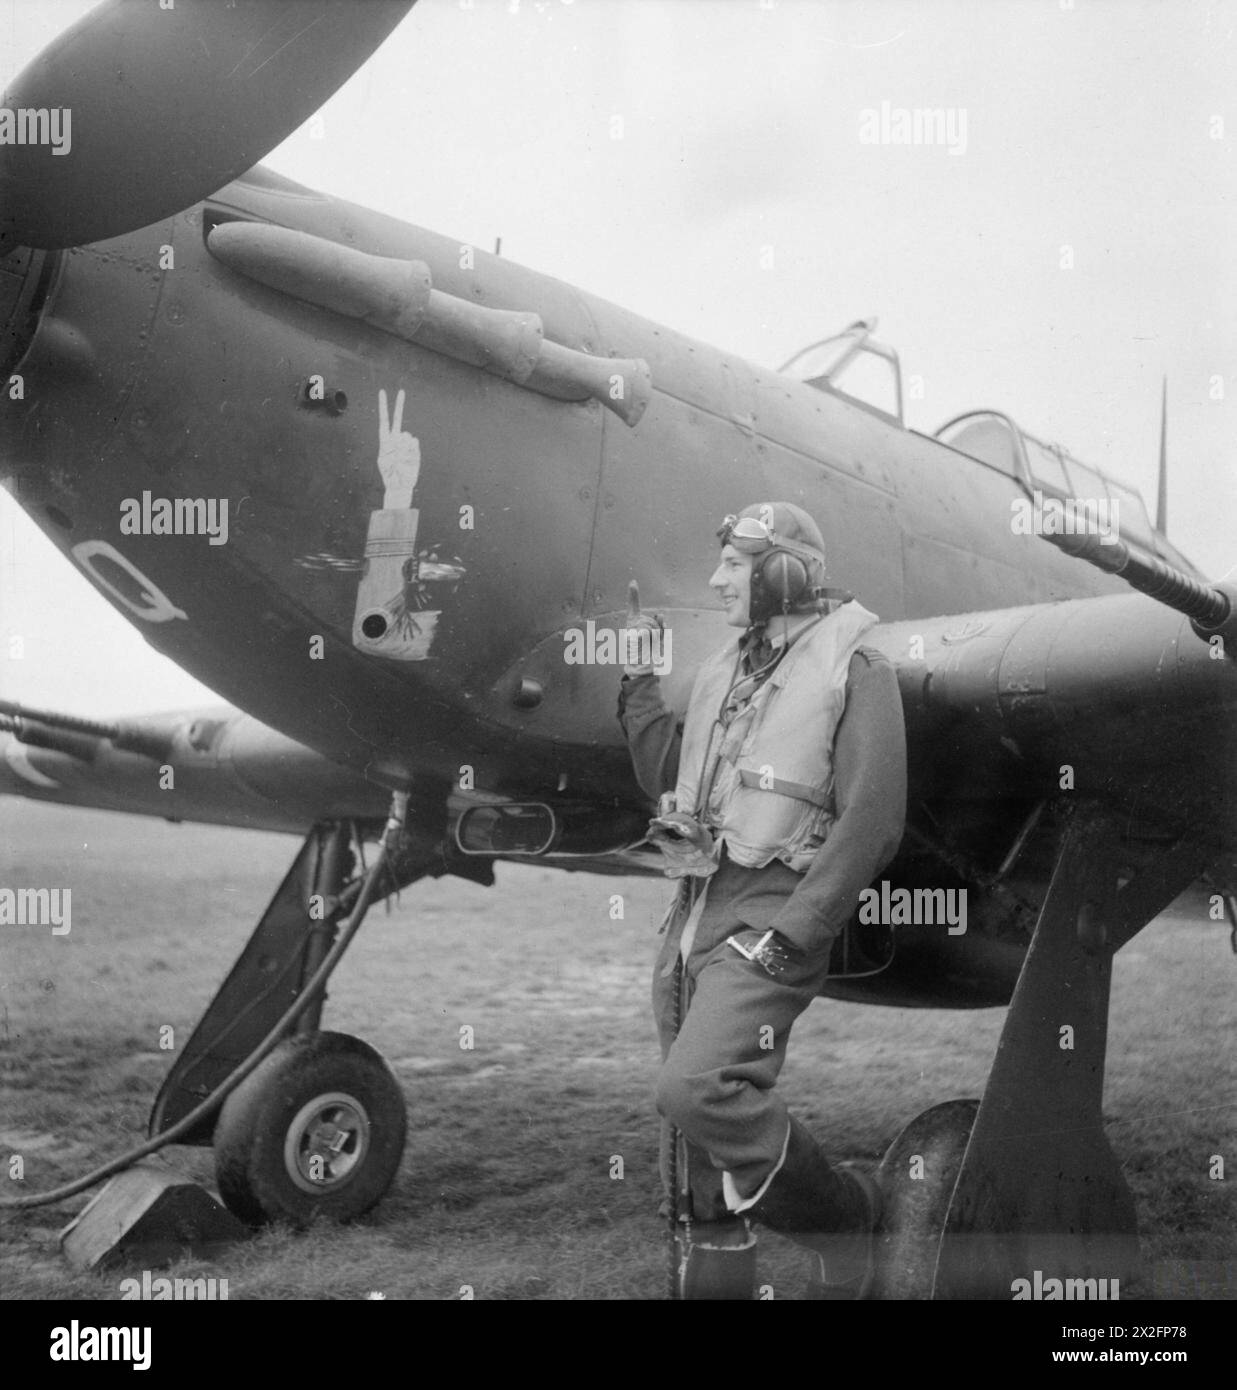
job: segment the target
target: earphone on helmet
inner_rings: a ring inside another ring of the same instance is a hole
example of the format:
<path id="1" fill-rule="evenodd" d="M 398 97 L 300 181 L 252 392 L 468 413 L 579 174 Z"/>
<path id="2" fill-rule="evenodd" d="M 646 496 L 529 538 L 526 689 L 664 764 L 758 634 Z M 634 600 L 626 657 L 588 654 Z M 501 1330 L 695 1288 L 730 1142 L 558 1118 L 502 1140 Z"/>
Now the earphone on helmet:
<path id="1" fill-rule="evenodd" d="M 779 613 L 784 614 L 811 604 L 827 595 L 824 556 L 813 547 L 779 536 L 773 524 L 772 507 L 764 504 L 759 517 L 727 515 L 717 533 L 722 542 L 753 556 L 749 609 L 749 621 L 754 624 L 762 623 Z"/>

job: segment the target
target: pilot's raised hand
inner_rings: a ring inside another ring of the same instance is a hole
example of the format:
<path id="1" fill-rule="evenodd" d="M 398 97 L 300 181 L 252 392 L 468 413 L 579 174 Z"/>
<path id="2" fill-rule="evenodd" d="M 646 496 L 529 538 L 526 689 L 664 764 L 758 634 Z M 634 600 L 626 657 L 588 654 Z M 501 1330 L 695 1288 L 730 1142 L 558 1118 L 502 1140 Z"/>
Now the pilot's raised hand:
<path id="1" fill-rule="evenodd" d="M 420 470 L 420 442 L 412 435 L 402 431 L 402 418 L 405 401 L 405 391 L 401 388 L 396 397 L 393 416 L 388 423 L 388 403 L 385 389 L 380 389 L 378 397 L 379 411 L 379 446 L 377 464 L 384 483 L 384 510 L 409 508 Z"/>
<path id="2" fill-rule="evenodd" d="M 638 582 L 632 579 L 628 587 L 628 610 L 626 618 L 626 628 L 630 631 L 647 630 L 660 636 L 665 626 L 663 617 L 660 613 L 652 614 L 641 611 Z M 624 674 L 631 677 L 654 673 L 655 645 L 659 645 L 659 639 L 651 637 L 640 643 L 638 654 L 647 654 L 650 659 L 647 663 L 623 666 Z"/>

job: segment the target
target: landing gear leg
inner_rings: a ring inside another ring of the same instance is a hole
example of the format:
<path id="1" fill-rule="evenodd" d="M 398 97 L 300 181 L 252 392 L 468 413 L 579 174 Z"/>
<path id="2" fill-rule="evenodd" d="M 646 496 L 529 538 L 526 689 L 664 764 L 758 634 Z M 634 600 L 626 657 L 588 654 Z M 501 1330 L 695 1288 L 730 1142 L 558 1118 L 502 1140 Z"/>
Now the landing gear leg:
<path id="1" fill-rule="evenodd" d="M 1198 837 L 1185 837 L 1149 871 L 1123 881 L 1123 855 L 1116 829 L 1099 808 L 1085 802 L 1073 811 L 1012 1001 L 982 1102 L 953 1102 L 924 1113 L 894 1142 L 881 1168 L 888 1201 L 879 1285 L 883 1297 L 1011 1299 L 1021 1288 L 1017 1280 L 1056 1279 L 1129 1281 L 1138 1263 L 1137 1224 L 1132 1196 L 1103 1129 L 1102 1103 L 1111 966 L 1114 953 L 1199 875 L 1207 859 Z"/>
<path id="2" fill-rule="evenodd" d="M 344 906 L 343 897 L 351 864 L 348 822 L 319 824 L 310 831 L 285 878 L 263 914 L 255 930 L 173 1065 L 156 1098 L 148 1128 L 152 1137 L 164 1132 L 206 1098 L 254 1049 L 291 1004 L 333 943 Z M 211 1141 L 216 1114 L 205 1116 L 180 1142 L 207 1146 Z M 298 1019 L 297 1032 L 305 1035 L 317 1030 L 326 992 Z"/>
<path id="3" fill-rule="evenodd" d="M 345 1221 L 371 1208 L 388 1189 L 399 1167 L 406 1134 L 406 1112 L 401 1088 L 377 1052 L 355 1037 L 319 1031 L 326 979 L 313 979 L 320 968 L 333 969 L 373 896 L 382 896 L 443 866 L 438 844 L 413 846 L 402 835 L 407 797 L 397 796 L 384 833 L 382 856 L 366 875 L 351 876 L 350 826 L 341 822 L 314 827 L 247 945 L 161 1088 L 151 1119 L 151 1133 L 163 1133 L 202 1102 L 280 1026 L 296 1027 L 294 1035 L 278 1044 L 213 1112 L 204 1115 L 180 1142 L 214 1143 L 221 1196 L 235 1213 L 253 1224 L 280 1218 L 301 1226 L 317 1215 Z M 295 1024 L 280 1023 L 292 1003 L 313 987 Z M 336 947 L 335 939 L 346 918 L 348 936 Z"/>
<path id="4" fill-rule="evenodd" d="M 1112 950 L 1106 934 L 1113 923 L 1117 865 L 1115 839 L 1109 823 L 1083 809 L 1069 826 L 1016 990 L 953 1193 L 935 1273 L 934 1298 L 1011 1297 L 1014 1280 L 1025 1277 L 1127 1277 L 1138 1260 L 1137 1227 L 1132 1196 L 1103 1130 L 1102 1101 Z"/>

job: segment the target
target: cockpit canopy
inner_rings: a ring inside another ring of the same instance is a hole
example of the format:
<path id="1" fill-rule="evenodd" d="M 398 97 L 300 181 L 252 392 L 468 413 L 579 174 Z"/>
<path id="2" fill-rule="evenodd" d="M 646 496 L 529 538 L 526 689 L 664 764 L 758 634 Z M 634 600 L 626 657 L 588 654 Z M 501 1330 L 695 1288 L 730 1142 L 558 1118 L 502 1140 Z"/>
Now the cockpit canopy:
<path id="1" fill-rule="evenodd" d="M 1001 412 L 982 409 L 955 417 L 936 431 L 935 439 L 1018 480 L 1029 491 L 1039 488 L 1045 495 L 1120 503 L 1116 511 L 1119 533 L 1154 553 L 1158 550 L 1149 514 L 1139 493 L 1107 473 L 1082 463 L 1059 446 L 1038 440 Z M 877 319 L 858 320 L 840 333 L 821 340 L 800 351 L 779 369 L 781 373 L 812 387 L 843 398 L 904 428 L 901 369 L 897 351 L 873 338 Z"/>
<path id="2" fill-rule="evenodd" d="M 900 364 L 896 350 L 872 338 L 878 320 L 858 320 L 841 333 L 819 341 L 800 351 L 780 368 L 780 372 L 817 389 L 840 395 L 898 424 L 903 425 L 903 402 Z"/>
<path id="3" fill-rule="evenodd" d="M 1023 482 L 1026 488 L 1061 498 L 1106 500 L 1120 504 L 1115 513 L 1120 534 L 1154 553 L 1156 549 L 1150 517 L 1140 494 L 1108 473 L 1081 462 L 1058 445 L 1046 443 L 1029 434 L 1003 413 L 984 410 L 960 415 L 939 428 L 934 436 L 950 447 L 990 465 Z"/>

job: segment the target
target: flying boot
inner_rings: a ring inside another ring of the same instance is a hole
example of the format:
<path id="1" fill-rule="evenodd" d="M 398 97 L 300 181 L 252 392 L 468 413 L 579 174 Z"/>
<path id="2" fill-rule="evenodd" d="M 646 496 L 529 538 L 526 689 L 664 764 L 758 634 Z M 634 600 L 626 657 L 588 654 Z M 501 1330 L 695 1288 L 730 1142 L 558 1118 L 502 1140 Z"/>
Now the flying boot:
<path id="1" fill-rule="evenodd" d="M 756 1291 L 756 1238 L 745 1218 L 739 1217 L 720 1221 L 681 1223 L 676 1227 L 677 1280 L 679 1298 L 686 1301 L 754 1300 Z"/>
<path id="2" fill-rule="evenodd" d="M 861 1299 L 869 1294 L 874 1276 L 875 1233 L 882 1213 L 882 1194 L 875 1179 L 852 1164 L 830 1165 L 810 1132 L 792 1117 L 785 1159 L 762 1198 L 752 1207 L 749 1215 L 811 1251 L 816 1258 L 807 1297 L 818 1299 Z"/>

